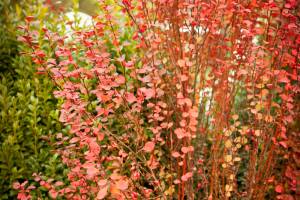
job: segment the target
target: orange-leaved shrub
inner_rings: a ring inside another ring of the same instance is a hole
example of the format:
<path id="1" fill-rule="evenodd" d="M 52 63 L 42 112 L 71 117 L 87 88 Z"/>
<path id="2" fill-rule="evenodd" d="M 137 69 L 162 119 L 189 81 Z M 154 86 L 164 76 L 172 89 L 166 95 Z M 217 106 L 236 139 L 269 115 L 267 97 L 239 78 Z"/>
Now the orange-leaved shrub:
<path id="1" fill-rule="evenodd" d="M 75 30 L 64 36 L 45 27 L 40 34 L 33 30 L 36 25 L 32 16 L 27 16 L 26 25 L 20 28 L 24 33 L 19 39 L 31 47 L 30 55 L 37 66 L 38 72 L 49 76 L 56 85 L 55 96 L 61 100 L 60 120 L 69 130 L 68 136 L 57 132 L 57 150 L 68 169 L 68 183 L 56 182 L 52 179 L 46 180 L 36 174 L 36 179 L 49 193 L 51 198 L 82 199 L 210 199 L 294 199 L 296 191 L 296 167 L 291 168 L 283 155 L 289 150 L 289 133 L 300 135 L 291 128 L 297 121 L 298 110 L 294 110 L 299 96 L 299 47 L 300 43 L 299 2 L 295 0 L 280 1 L 194 0 L 124 0 L 115 2 L 100 0 L 99 15 L 93 18 L 93 26 L 86 30 Z M 13 187 L 20 189 L 19 198 L 27 199 L 31 190 L 17 183 Z M 288 179 L 281 178 L 287 167 L 290 172 Z"/>

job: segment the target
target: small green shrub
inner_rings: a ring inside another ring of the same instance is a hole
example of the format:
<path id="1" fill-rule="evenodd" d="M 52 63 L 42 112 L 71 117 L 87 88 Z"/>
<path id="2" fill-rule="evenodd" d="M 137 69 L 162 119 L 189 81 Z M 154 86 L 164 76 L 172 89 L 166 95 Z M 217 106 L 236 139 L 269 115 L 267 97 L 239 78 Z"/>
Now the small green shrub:
<path id="1" fill-rule="evenodd" d="M 7 1 L 1 1 L 0 6 L 1 13 L 5 13 L 0 18 L 0 35 L 1 39 L 0 44 L 0 199 L 11 199 L 18 193 L 12 189 L 12 183 L 17 180 L 32 180 L 32 173 L 37 171 L 46 174 L 54 174 L 59 170 L 63 170 L 63 165 L 59 163 L 57 155 L 50 151 L 54 142 L 53 133 L 61 131 L 61 126 L 58 121 L 57 100 L 53 98 L 52 92 L 53 86 L 52 82 L 46 77 L 42 77 L 35 73 L 35 69 L 31 64 L 31 60 L 27 58 L 22 57 L 20 53 L 22 47 L 16 39 L 17 18 L 13 15 L 16 7 L 22 8 L 22 5 L 18 5 L 6 0 Z"/>

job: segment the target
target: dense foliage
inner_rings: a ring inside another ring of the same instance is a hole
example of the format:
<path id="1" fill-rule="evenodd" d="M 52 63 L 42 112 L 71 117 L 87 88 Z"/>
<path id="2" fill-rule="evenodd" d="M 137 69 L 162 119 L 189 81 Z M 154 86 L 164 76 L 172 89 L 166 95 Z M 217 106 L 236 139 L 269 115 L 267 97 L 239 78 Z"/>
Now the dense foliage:
<path id="1" fill-rule="evenodd" d="M 0 6 L 1 13 L 4 13 L 0 17 L 1 22 L 0 31 L 1 40 L 0 45 L 1 56 L 0 61 L 0 199 L 11 199 L 16 198 L 17 191 L 13 190 L 12 183 L 18 180 L 33 180 L 32 174 L 37 171 L 49 176 L 53 176 L 59 169 L 63 171 L 63 165 L 55 154 L 51 153 L 52 139 L 54 133 L 61 131 L 62 127 L 58 120 L 57 100 L 53 98 L 52 91 L 53 85 L 48 77 L 39 76 L 32 65 L 31 60 L 25 57 L 21 57 L 22 45 L 17 41 L 16 28 L 19 22 L 17 20 L 23 20 L 22 13 L 16 14 L 16 8 L 26 13 L 26 6 L 21 4 L 15 4 L 11 1 L 1 1 Z"/>
<path id="2" fill-rule="evenodd" d="M 38 15 L 28 13 L 23 25 L 19 26 L 19 41 L 23 42 L 25 55 L 16 57 L 20 61 L 30 58 L 35 65 L 26 64 L 28 68 L 50 79 L 37 78 L 35 74 L 15 88 L 2 91 L 24 91 L 26 102 L 16 93 L 3 92 L 4 96 L 20 97 L 15 103 L 15 110 L 22 109 L 19 113 L 13 114 L 4 121 L 23 119 L 27 127 L 20 129 L 20 123 L 8 127 L 17 126 L 17 133 L 23 136 L 13 140 L 12 144 L 25 144 L 34 151 L 27 154 L 37 162 L 36 173 L 24 183 L 22 177 L 12 185 L 14 189 L 19 190 L 18 199 L 46 198 L 61 199 L 263 199 L 277 199 L 290 200 L 297 199 L 297 182 L 299 162 L 299 79 L 300 17 L 299 4 L 296 0 L 258 1 L 152 0 L 124 0 L 120 1 L 100 0 L 92 24 L 81 29 L 76 14 L 79 8 L 79 1 L 75 1 L 75 19 L 64 21 L 63 15 L 53 12 L 57 10 L 49 0 L 44 5 L 53 11 Z M 45 149 L 48 158 L 51 149 L 61 168 L 59 172 L 42 167 L 46 163 L 37 158 L 37 148 L 44 149 L 37 145 L 37 138 L 44 138 L 50 133 L 56 133 L 55 137 L 46 137 L 49 142 Z M 59 120 L 65 128 L 51 126 L 58 114 L 55 106 L 59 107 Z M 21 140 L 28 131 L 35 139 L 25 143 Z M 43 88 L 36 86 L 26 88 L 27 82 L 43 84 Z M 51 99 L 52 89 L 49 79 L 53 82 L 53 94 L 59 101 Z M 53 113 L 53 121 L 45 117 L 45 113 Z M 7 138 L 15 137 L 7 133 Z M 22 148 L 16 145 L 13 150 Z M 18 162 L 10 165 L 17 166 Z"/>

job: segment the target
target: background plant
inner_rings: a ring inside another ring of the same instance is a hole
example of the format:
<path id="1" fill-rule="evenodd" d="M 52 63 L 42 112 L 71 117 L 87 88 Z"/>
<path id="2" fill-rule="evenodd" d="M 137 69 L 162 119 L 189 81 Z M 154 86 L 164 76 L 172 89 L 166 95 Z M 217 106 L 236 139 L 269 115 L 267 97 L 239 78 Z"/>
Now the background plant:
<path id="1" fill-rule="evenodd" d="M 53 97 L 52 92 L 53 85 L 49 78 L 38 75 L 35 70 L 30 59 L 21 56 L 21 52 L 27 49 L 21 44 L 17 40 L 16 30 L 19 22 L 24 20 L 24 15 L 32 12 L 39 11 L 41 18 L 43 17 L 41 5 L 30 1 L 15 2 L 6 0 L 0 2 L 1 18 L 0 16 L 1 24 L 0 30 L 1 38 L 0 49 L 1 53 L 0 64 L 0 154 L 0 199 L 9 199 L 16 198 L 17 192 L 12 187 L 12 182 L 27 180 L 31 183 L 33 180 L 32 174 L 37 171 L 49 176 L 58 173 L 57 180 L 63 175 L 57 171 L 63 171 L 63 166 L 58 157 L 51 152 L 54 134 L 62 129 L 61 125 L 58 121 L 58 110 L 56 110 L 58 101 Z"/>

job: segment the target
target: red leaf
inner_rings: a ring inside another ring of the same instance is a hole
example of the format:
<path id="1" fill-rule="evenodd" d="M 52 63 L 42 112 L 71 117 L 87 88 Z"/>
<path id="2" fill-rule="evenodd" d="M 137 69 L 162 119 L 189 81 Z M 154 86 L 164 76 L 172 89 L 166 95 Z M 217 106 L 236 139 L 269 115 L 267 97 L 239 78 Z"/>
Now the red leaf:
<path id="1" fill-rule="evenodd" d="M 181 156 L 180 153 L 176 152 L 172 152 L 172 157 L 177 158 Z"/>
<path id="2" fill-rule="evenodd" d="M 57 183 L 56 181 L 54 185 L 57 187 L 64 185 L 65 184 L 61 181 L 57 181 Z"/>
<path id="3" fill-rule="evenodd" d="M 181 151 L 185 154 L 189 152 L 193 152 L 194 151 L 194 147 L 193 146 L 189 146 L 187 147 L 183 147 L 182 146 Z"/>
<path id="4" fill-rule="evenodd" d="M 80 139 L 79 137 L 75 137 L 73 138 L 68 142 L 71 144 L 78 142 Z"/>
<path id="5" fill-rule="evenodd" d="M 181 177 L 181 180 L 185 182 L 186 181 L 192 177 L 193 175 L 193 173 L 191 172 L 189 172 L 185 174 Z"/>
<path id="6" fill-rule="evenodd" d="M 41 50 L 39 50 L 35 52 L 36 55 L 41 58 L 45 57 L 45 53 Z"/>
<path id="7" fill-rule="evenodd" d="M 284 141 L 280 141 L 279 144 L 285 148 L 288 148 L 288 146 L 286 142 Z"/>
<path id="8" fill-rule="evenodd" d="M 98 181 L 98 186 L 103 186 L 107 185 L 108 181 L 106 179 L 102 179 Z"/>
<path id="9" fill-rule="evenodd" d="M 278 80 L 278 82 L 284 83 L 288 83 L 291 81 L 285 76 L 281 76 Z"/>
<path id="10" fill-rule="evenodd" d="M 87 174 L 89 179 L 91 179 L 96 175 L 98 174 L 99 170 L 97 168 L 93 167 L 89 167 L 88 169 L 87 167 Z"/>
<path id="11" fill-rule="evenodd" d="M 282 195 L 278 195 L 276 198 L 280 200 L 294 200 L 293 196 L 292 196 L 288 194 L 284 194 Z"/>
<path id="12" fill-rule="evenodd" d="M 275 191 L 278 193 L 282 193 L 284 189 L 282 185 L 278 185 L 275 187 Z"/>
<path id="13" fill-rule="evenodd" d="M 143 150 L 147 152 L 152 152 L 153 151 L 155 147 L 155 143 L 151 141 L 148 142 L 147 141 L 143 149 Z"/>
<path id="14" fill-rule="evenodd" d="M 24 19 L 28 22 L 30 22 L 34 20 L 34 17 L 32 16 L 28 16 Z"/>
<path id="15" fill-rule="evenodd" d="M 129 104 L 130 102 L 130 104 L 138 100 L 136 98 L 132 93 L 127 93 L 125 97 Z"/>
<path id="16" fill-rule="evenodd" d="M 116 183 L 116 187 L 120 190 L 124 191 L 125 190 L 128 188 L 128 182 L 124 180 L 120 180 Z"/>
<path id="17" fill-rule="evenodd" d="M 146 99 L 149 99 L 155 96 L 155 90 L 150 88 L 146 88 L 142 91 L 144 94 Z"/>
<path id="18" fill-rule="evenodd" d="M 125 79 L 124 76 L 120 75 L 118 76 L 117 76 L 115 80 L 117 84 L 118 83 L 120 85 L 125 83 Z"/>
<path id="19" fill-rule="evenodd" d="M 20 187 L 21 186 L 19 182 L 14 182 L 13 185 L 13 189 L 18 190 Z"/>
<path id="20" fill-rule="evenodd" d="M 175 129 L 174 133 L 175 133 L 178 139 L 181 139 L 185 137 L 186 135 L 184 129 L 180 128 L 176 128 L 178 129 Z"/>
<path id="21" fill-rule="evenodd" d="M 54 199 L 56 199 L 58 195 L 58 192 L 53 189 L 52 188 L 49 192 L 49 196 Z"/>
<path id="22" fill-rule="evenodd" d="M 182 146 L 181 151 L 185 154 L 189 152 L 189 148 L 187 147 L 183 147 Z"/>
<path id="23" fill-rule="evenodd" d="M 107 196 L 108 186 L 108 185 L 104 187 L 101 187 L 101 188 L 98 193 L 97 195 L 97 199 L 99 200 L 103 199 Z"/>

